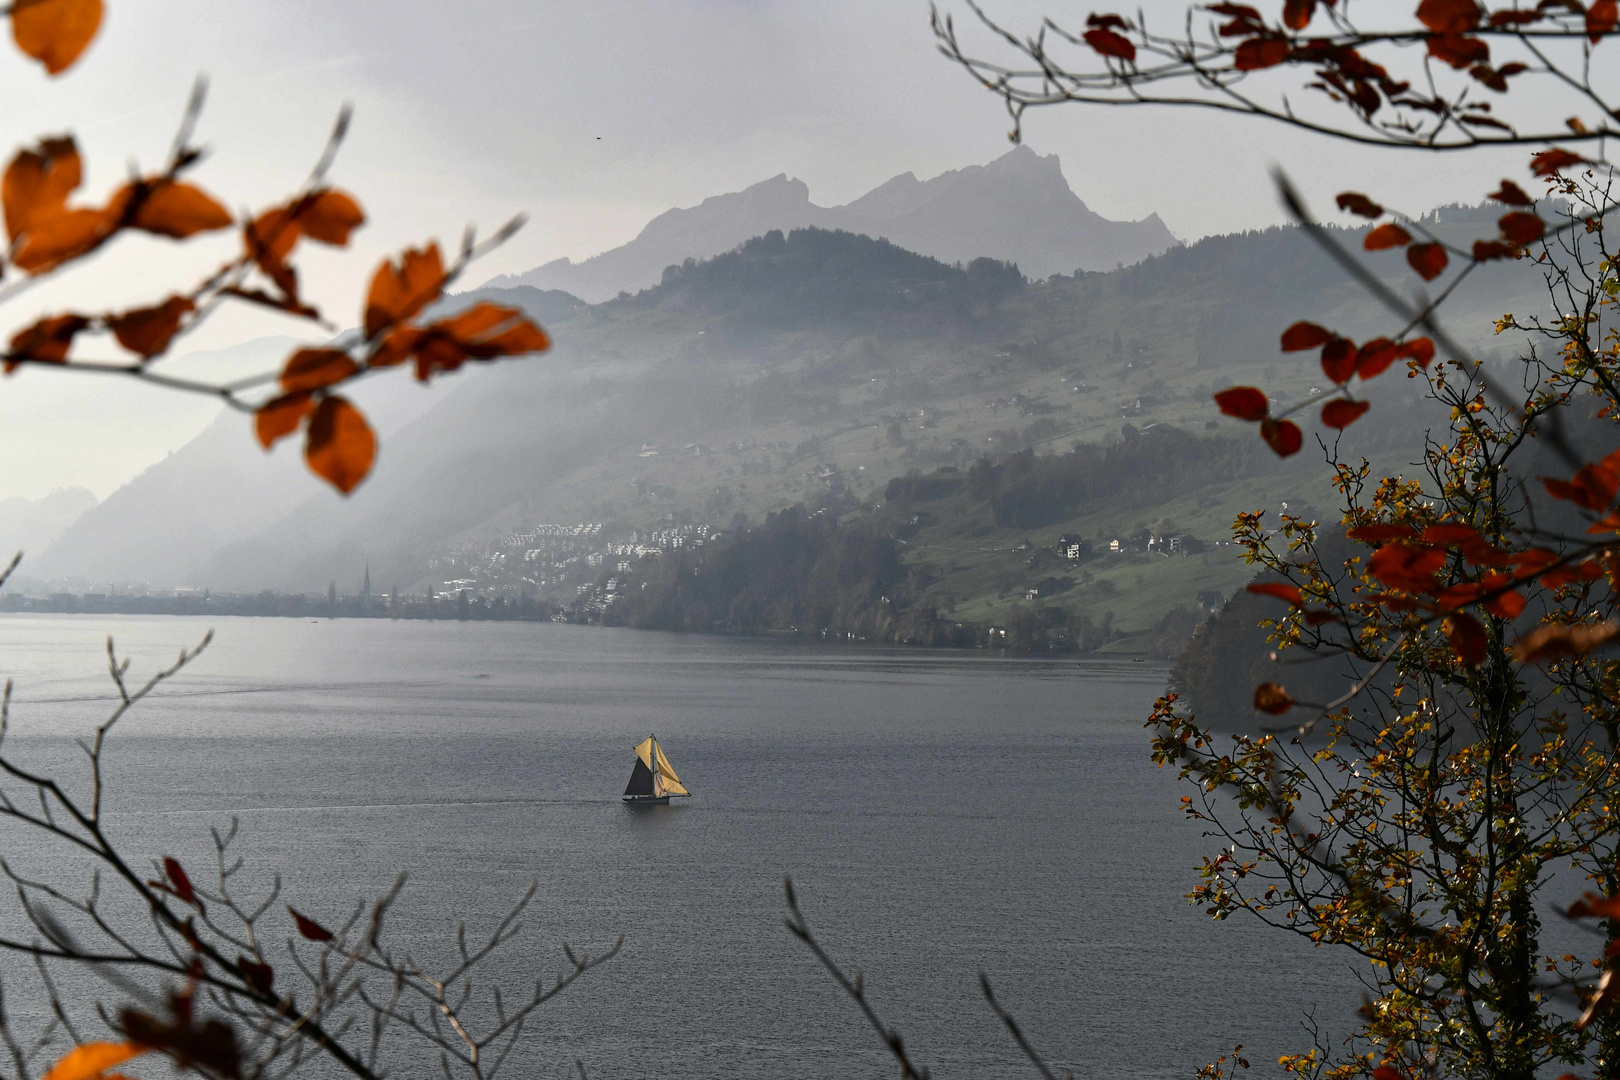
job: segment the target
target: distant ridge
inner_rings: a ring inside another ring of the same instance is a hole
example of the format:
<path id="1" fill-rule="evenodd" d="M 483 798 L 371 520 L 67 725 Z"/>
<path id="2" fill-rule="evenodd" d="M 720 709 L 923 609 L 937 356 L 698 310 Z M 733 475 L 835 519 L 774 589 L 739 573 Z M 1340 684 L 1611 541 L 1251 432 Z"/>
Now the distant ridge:
<path id="1" fill-rule="evenodd" d="M 953 263 L 984 256 L 1015 263 L 1030 277 L 1130 265 L 1179 243 L 1155 213 L 1137 222 L 1116 222 L 1095 213 L 1069 188 L 1056 155 L 1042 156 L 1022 145 L 986 165 L 950 171 L 925 182 L 904 172 L 843 207 L 817 207 L 803 182 L 781 174 L 740 191 L 708 198 L 696 207 L 669 210 L 653 219 L 632 242 L 577 263 L 564 257 L 520 275 L 505 275 L 488 282 L 487 288 L 526 286 L 565 291 L 593 303 L 658 284 L 666 267 L 715 256 L 769 230 L 815 226 L 881 237 L 909 250 Z"/>

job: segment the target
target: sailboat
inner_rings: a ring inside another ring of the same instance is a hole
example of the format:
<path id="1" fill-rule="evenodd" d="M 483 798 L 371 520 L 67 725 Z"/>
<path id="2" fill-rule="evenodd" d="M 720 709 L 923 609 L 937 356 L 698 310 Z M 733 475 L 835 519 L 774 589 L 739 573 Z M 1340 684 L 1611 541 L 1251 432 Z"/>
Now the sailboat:
<path id="1" fill-rule="evenodd" d="M 667 804 L 671 797 L 690 797 L 690 793 L 684 786 L 653 735 L 635 746 L 636 759 L 630 779 L 623 796 L 623 801 L 634 804 Z"/>

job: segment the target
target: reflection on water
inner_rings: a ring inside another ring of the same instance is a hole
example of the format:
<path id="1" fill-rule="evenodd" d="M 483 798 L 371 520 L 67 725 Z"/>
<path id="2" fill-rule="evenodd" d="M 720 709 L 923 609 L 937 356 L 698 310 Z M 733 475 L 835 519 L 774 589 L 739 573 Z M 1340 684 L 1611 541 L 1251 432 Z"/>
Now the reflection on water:
<path id="1" fill-rule="evenodd" d="M 513 1076 L 563 1076 L 578 1055 L 595 1076 L 810 1077 L 888 1071 L 880 1045 L 783 925 L 782 876 L 793 875 L 807 916 L 835 956 L 864 971 L 871 997 L 937 1076 L 1030 1076 L 977 994 L 976 973 L 985 970 L 1042 1052 L 1080 1076 L 1182 1076 L 1241 1041 L 1255 1060 L 1300 1047 L 1298 1017 L 1315 1003 L 1326 1031 L 1354 1002 L 1343 964 L 1296 941 L 1235 921 L 1214 926 L 1182 901 L 1205 843 L 1180 817 L 1175 779 L 1150 766 L 1141 724 L 1165 674 L 1156 664 L 1006 661 L 977 654 L 840 651 L 761 642 L 530 625 L 221 619 L 209 653 L 126 722 L 111 753 L 109 818 L 136 857 L 173 853 L 199 866 L 211 858 L 207 828 L 237 814 L 252 867 L 282 869 L 294 905 L 331 918 L 410 868 L 398 920 L 432 949 L 460 916 L 485 927 L 535 878 L 540 894 L 505 977 L 558 970 L 561 940 L 598 948 L 624 933 L 625 953 L 549 1006 Z M 103 638 L 110 631 L 146 670 L 202 635 L 204 619 L 0 616 L 0 661 L 18 681 L 15 722 L 32 757 L 72 766 L 68 734 L 83 732 L 108 706 Z M 696 797 L 669 805 L 629 806 L 620 800 L 635 743 L 654 730 Z"/>

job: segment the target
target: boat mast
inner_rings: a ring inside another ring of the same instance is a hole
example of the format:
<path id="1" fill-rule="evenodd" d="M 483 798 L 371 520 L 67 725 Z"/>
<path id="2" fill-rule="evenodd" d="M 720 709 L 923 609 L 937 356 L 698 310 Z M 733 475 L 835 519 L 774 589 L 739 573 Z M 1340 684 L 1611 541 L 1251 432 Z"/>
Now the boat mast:
<path id="1" fill-rule="evenodd" d="M 658 797 L 659 778 L 660 772 L 658 758 L 658 748 L 655 735 L 650 733 L 649 737 L 650 747 L 649 757 L 651 760 L 653 776 L 653 797 Z"/>

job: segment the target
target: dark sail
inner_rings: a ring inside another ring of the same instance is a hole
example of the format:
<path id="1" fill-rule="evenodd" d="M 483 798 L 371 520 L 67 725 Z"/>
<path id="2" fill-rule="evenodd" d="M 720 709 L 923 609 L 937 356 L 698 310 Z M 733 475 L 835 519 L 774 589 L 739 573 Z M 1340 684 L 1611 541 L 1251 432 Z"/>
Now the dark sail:
<path id="1" fill-rule="evenodd" d="M 634 765 L 632 775 L 624 792 L 625 796 L 652 796 L 654 792 L 654 778 L 650 769 L 638 758 Z"/>

